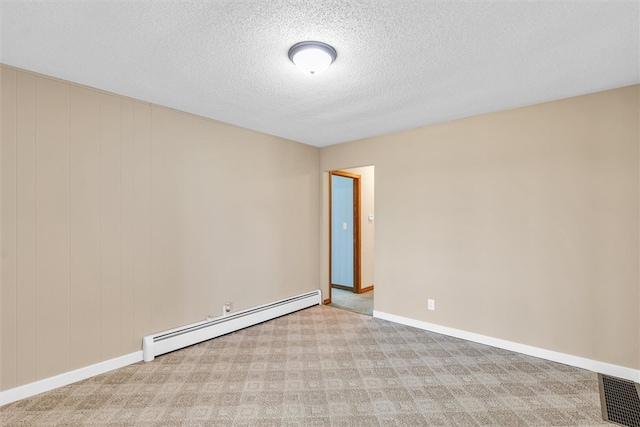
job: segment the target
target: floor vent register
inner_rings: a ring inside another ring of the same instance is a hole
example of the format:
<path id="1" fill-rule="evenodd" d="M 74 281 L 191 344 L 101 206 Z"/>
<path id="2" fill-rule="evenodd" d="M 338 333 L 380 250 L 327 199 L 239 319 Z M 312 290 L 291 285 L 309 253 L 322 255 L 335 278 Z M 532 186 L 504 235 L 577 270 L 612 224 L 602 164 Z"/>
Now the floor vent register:
<path id="1" fill-rule="evenodd" d="M 598 374 L 603 420 L 629 427 L 640 427 L 640 385 L 633 382 L 601 374 Z"/>

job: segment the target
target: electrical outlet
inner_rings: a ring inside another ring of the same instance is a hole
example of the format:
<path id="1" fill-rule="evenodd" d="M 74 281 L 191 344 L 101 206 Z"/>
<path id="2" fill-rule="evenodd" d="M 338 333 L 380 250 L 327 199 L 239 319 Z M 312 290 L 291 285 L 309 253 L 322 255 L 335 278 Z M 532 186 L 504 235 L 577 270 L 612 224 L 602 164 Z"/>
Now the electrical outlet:
<path id="1" fill-rule="evenodd" d="M 428 310 L 435 310 L 435 300 L 433 299 L 428 299 Z"/>
<path id="2" fill-rule="evenodd" d="M 223 304 L 223 316 L 229 314 L 232 310 L 232 302 L 227 302 Z"/>

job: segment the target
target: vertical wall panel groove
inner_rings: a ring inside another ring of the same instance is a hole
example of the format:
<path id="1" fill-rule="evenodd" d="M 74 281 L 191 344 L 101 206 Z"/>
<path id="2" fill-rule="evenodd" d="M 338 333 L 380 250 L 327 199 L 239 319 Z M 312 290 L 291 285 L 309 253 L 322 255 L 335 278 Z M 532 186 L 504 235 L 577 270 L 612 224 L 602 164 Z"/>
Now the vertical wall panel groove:
<path id="1" fill-rule="evenodd" d="M 120 353 L 126 354 L 140 349 L 140 342 L 135 339 L 134 316 L 134 291 L 133 287 L 134 275 L 133 271 L 134 253 L 134 219 L 133 208 L 134 204 L 133 185 L 134 166 L 133 147 L 133 125 L 134 117 L 133 102 L 128 100 L 120 100 L 121 112 L 121 149 L 120 153 L 121 173 L 121 235 L 120 250 L 121 260 L 120 264 L 121 272 L 121 317 L 120 321 L 121 329 L 120 334 L 121 340 Z"/>
<path id="2" fill-rule="evenodd" d="M 71 329 L 72 325 L 71 312 L 71 301 L 72 297 L 71 286 L 71 206 L 71 149 L 70 141 L 71 121 L 70 115 L 71 107 L 71 85 L 66 85 L 67 99 L 66 111 L 67 115 L 67 127 L 66 131 L 67 139 L 67 172 L 66 176 L 67 180 L 66 185 L 66 190 L 68 195 L 67 200 L 67 251 L 68 255 L 67 262 L 67 285 L 68 289 L 67 300 L 69 311 L 67 318 L 68 323 L 67 328 L 69 336 L 69 340 L 66 344 L 68 353 L 67 364 L 67 369 L 71 369 Z"/>
<path id="3" fill-rule="evenodd" d="M 17 146 L 17 264 L 17 340 L 16 344 L 17 358 L 16 376 L 18 385 L 26 384 L 35 380 L 35 326 L 35 238 L 35 176 L 36 172 L 35 163 L 35 77 L 29 73 L 17 72 L 17 124 L 16 128 Z"/>
<path id="4" fill-rule="evenodd" d="M 120 146 L 121 142 L 120 127 L 121 118 L 120 105 L 120 99 L 112 95 L 101 94 L 101 147 L 100 151 L 101 213 L 101 291 L 100 295 L 101 305 L 101 358 L 108 359 L 120 355 L 121 307 L 121 274 L 120 251 L 121 227 L 121 181 Z"/>
<path id="5" fill-rule="evenodd" d="M 38 118 L 38 96 L 37 77 L 34 75 L 34 85 L 35 89 L 34 104 L 34 164 L 34 174 L 33 178 L 34 182 L 34 302 L 34 316 L 33 320 L 34 324 L 34 354 L 35 362 L 33 375 L 37 381 L 38 361 L 37 357 L 39 345 L 38 340 L 38 276 L 37 272 L 38 262 L 38 199 L 37 195 L 38 191 L 37 187 L 38 177 Z"/>
<path id="6" fill-rule="evenodd" d="M 133 161 L 134 165 L 133 176 L 133 216 L 133 239 L 134 250 L 133 257 L 134 302 L 135 310 L 134 315 L 135 335 L 139 340 L 137 345 L 141 345 L 141 337 L 153 333 L 152 318 L 151 258 L 151 187 L 152 183 L 151 170 L 151 108 L 149 104 L 134 102 L 133 117 Z"/>
<path id="7" fill-rule="evenodd" d="M 167 325 L 164 301 L 164 294 L 162 230 L 163 225 L 162 202 L 162 165 L 163 159 L 162 155 L 165 114 L 165 110 L 159 107 L 151 106 L 151 178 L 151 274 L 152 324 L 154 332 L 166 329 Z"/>
<path id="8" fill-rule="evenodd" d="M 2 210 L 1 214 L 2 240 L 2 248 L 1 304 L 0 308 L 2 317 L 1 332 L 2 345 L 1 352 L 2 388 L 8 388 L 15 387 L 17 383 L 16 376 L 16 339 L 17 320 L 16 257 L 17 248 L 16 235 L 16 188 L 17 184 L 16 163 L 17 158 L 16 135 L 16 101 L 17 97 L 16 72 L 12 70 L 3 70 L 1 74 L 2 82 L 2 137 L 1 174 Z"/>
<path id="9" fill-rule="evenodd" d="M 187 248 L 189 241 L 186 237 L 188 217 L 187 208 L 193 203 L 186 197 L 188 193 L 186 177 L 190 170 L 187 161 L 188 152 L 192 147 L 193 142 L 191 138 L 187 140 L 184 130 L 184 114 L 169 110 L 163 110 L 163 122 L 160 167 L 162 192 L 160 196 L 158 212 L 163 214 L 159 221 L 161 233 L 160 238 L 160 261 L 161 270 L 159 278 L 162 282 L 162 300 L 163 312 L 161 329 L 167 329 L 177 325 L 189 323 L 185 305 L 185 301 L 189 290 L 193 285 L 186 276 L 188 259 Z M 199 320 L 204 319 L 207 315 L 201 315 Z"/>
<path id="10" fill-rule="evenodd" d="M 102 173 L 103 164 L 102 163 L 102 141 L 103 137 L 102 133 L 103 119 L 103 112 L 102 93 L 99 96 L 100 99 L 99 104 L 100 108 L 99 117 L 99 124 L 100 128 L 99 133 L 98 169 L 99 173 L 99 185 L 98 189 L 99 205 L 98 222 L 99 220 L 99 261 L 98 272 L 99 276 L 98 293 L 98 327 L 96 333 L 98 334 L 100 358 L 103 353 L 102 324 L 102 312 L 103 308 L 102 297 L 103 279 L 102 275 L 103 271 L 103 240 L 102 217 L 103 213 L 102 208 L 103 203 L 102 194 L 103 190 Z"/>
<path id="11" fill-rule="evenodd" d="M 70 143 L 71 161 L 70 165 L 71 235 L 70 239 L 71 267 L 71 367 L 75 369 L 100 361 L 100 317 L 96 314 L 100 312 L 100 94 L 95 91 L 72 86 L 70 116 L 71 120 Z"/>
<path id="12" fill-rule="evenodd" d="M 69 323 L 70 319 L 69 258 L 69 86 L 63 83 L 40 77 L 36 77 L 37 98 L 36 103 L 37 120 L 36 125 L 36 198 L 37 202 L 36 219 L 36 289 L 37 317 L 36 338 L 37 342 L 36 355 L 36 378 L 41 379 L 67 371 L 69 367 L 70 338 Z"/>

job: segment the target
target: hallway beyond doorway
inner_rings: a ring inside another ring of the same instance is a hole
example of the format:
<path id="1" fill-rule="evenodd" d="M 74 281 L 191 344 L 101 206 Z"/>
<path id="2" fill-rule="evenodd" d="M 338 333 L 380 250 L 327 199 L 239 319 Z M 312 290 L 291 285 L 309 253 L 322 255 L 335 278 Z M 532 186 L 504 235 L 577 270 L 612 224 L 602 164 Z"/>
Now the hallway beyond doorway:
<path id="1" fill-rule="evenodd" d="M 369 291 L 361 294 L 354 293 L 347 290 L 332 288 L 331 291 L 331 302 L 330 306 L 370 316 L 373 316 L 373 302 L 374 290 Z"/>

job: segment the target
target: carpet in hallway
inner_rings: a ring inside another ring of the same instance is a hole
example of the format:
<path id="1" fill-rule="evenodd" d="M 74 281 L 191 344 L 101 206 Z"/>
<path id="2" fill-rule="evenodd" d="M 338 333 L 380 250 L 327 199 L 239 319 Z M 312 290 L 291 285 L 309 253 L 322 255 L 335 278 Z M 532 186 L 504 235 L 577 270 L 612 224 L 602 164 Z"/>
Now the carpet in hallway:
<path id="1" fill-rule="evenodd" d="M 331 301 L 332 299 L 330 306 L 354 312 L 371 316 L 373 315 L 373 305 L 374 291 L 372 290 L 368 292 L 360 294 L 351 292 L 347 290 L 332 288 Z"/>

